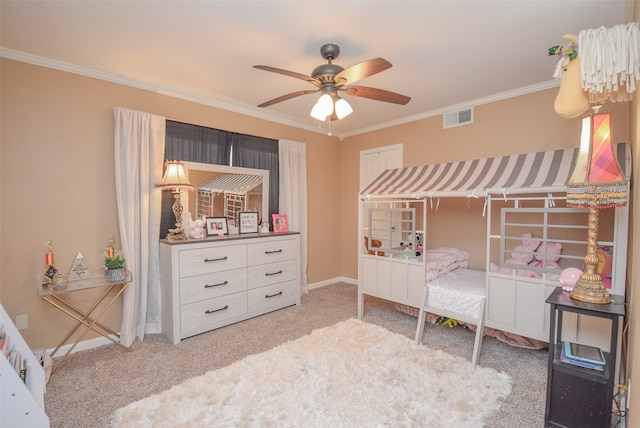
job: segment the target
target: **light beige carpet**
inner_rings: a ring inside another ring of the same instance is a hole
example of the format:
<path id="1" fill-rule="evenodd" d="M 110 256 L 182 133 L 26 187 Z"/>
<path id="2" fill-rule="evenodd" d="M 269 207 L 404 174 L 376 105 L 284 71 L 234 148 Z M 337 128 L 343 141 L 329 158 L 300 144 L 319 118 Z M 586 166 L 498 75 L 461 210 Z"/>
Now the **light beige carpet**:
<path id="1" fill-rule="evenodd" d="M 354 318 L 331 326 L 315 330 L 310 334 L 259 354 L 251 355 L 228 366 L 190 379 L 166 391 L 130 404 L 115 411 L 110 420 L 111 427 L 228 427 L 232 426 L 317 427 L 331 426 L 346 427 L 400 426 L 451 427 L 482 427 L 487 417 L 499 409 L 502 402 L 511 392 L 511 380 L 508 375 L 490 368 L 472 367 L 468 360 L 422 346 L 417 346 L 407 337 L 390 332 L 381 327 Z"/>

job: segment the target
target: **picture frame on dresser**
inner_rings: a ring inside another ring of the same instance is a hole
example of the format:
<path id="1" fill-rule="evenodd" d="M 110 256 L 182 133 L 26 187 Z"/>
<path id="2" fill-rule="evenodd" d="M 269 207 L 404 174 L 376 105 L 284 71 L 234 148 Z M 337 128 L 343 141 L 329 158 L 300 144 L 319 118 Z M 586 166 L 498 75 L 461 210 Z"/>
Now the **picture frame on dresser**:
<path id="1" fill-rule="evenodd" d="M 287 214 L 272 214 L 273 220 L 273 231 L 276 233 L 286 233 L 289 231 Z"/>
<path id="2" fill-rule="evenodd" d="M 248 233 L 257 233 L 259 226 L 259 217 L 258 212 L 240 212 L 238 215 L 239 234 Z"/>
<path id="3" fill-rule="evenodd" d="M 226 217 L 206 217 L 205 222 L 206 220 L 206 232 L 207 236 L 220 236 L 220 234 L 224 235 L 228 235 L 229 233 L 228 225 Z"/>

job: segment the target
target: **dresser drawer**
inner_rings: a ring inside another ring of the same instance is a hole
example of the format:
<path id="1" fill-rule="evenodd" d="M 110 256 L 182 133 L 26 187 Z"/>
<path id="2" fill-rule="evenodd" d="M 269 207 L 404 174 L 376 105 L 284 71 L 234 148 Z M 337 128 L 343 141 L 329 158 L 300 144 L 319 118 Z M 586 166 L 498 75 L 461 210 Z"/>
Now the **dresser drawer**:
<path id="1" fill-rule="evenodd" d="M 187 304 L 218 297 L 247 290 L 247 272 L 245 268 L 194 276 L 180 279 L 180 304 Z"/>
<path id="2" fill-rule="evenodd" d="M 208 330 L 208 326 L 215 328 L 224 324 L 225 320 L 242 315 L 247 313 L 247 292 L 238 293 L 181 306 L 181 313 L 180 317 L 181 323 L 181 333 L 183 337 L 190 334 Z"/>
<path id="3" fill-rule="evenodd" d="M 250 266 L 260 265 L 264 264 L 296 259 L 298 258 L 300 249 L 296 239 L 284 239 L 280 240 L 272 240 L 251 244 L 248 247 L 248 262 Z"/>
<path id="4" fill-rule="evenodd" d="M 193 249 L 180 251 L 179 257 L 180 267 L 180 277 L 185 277 L 246 267 L 247 263 L 246 245 L 229 245 L 227 246 L 213 247 L 198 249 Z"/>
<path id="5" fill-rule="evenodd" d="M 299 286 L 298 281 L 293 280 L 249 290 L 248 295 L 248 309 L 250 313 L 256 311 L 267 311 L 271 309 L 275 310 L 283 307 L 292 305 L 297 303 L 297 289 Z"/>
<path id="6" fill-rule="evenodd" d="M 299 266 L 295 260 L 287 261 L 286 262 L 274 263 L 266 265 L 254 266 L 249 267 L 248 272 L 248 288 L 250 289 L 286 281 L 297 279 Z"/>

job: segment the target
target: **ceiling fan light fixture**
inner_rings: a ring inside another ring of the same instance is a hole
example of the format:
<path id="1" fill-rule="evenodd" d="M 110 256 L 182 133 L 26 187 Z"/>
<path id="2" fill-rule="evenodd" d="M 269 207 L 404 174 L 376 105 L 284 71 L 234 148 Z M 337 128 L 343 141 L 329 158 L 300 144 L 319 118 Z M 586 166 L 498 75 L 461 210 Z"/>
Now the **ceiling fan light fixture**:
<path id="1" fill-rule="evenodd" d="M 318 120 L 324 121 L 327 117 L 333 113 L 333 99 L 329 94 L 325 93 L 318 100 L 312 109 L 310 115 Z"/>
<path id="2" fill-rule="evenodd" d="M 353 110 L 349 103 L 344 99 L 340 98 L 336 101 L 335 105 L 335 109 L 336 115 L 338 119 L 342 119 L 347 116 L 353 112 Z"/>

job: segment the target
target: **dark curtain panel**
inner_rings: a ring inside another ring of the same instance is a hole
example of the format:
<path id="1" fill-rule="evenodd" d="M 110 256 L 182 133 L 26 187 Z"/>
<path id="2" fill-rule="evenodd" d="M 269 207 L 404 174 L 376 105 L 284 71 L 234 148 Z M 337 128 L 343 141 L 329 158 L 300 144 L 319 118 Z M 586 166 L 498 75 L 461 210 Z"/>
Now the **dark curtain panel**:
<path id="1" fill-rule="evenodd" d="M 165 159 L 226 165 L 230 165 L 231 147 L 232 143 L 230 133 L 221 130 L 167 120 L 166 131 Z"/>
<path id="2" fill-rule="evenodd" d="M 231 149 L 231 136 L 228 132 L 196 125 L 167 120 L 166 125 L 165 159 L 226 165 L 230 165 Z M 162 211 L 160 229 L 160 237 L 164 238 L 170 228 L 175 228 L 175 217 L 171 209 L 174 201 L 172 192 L 164 191 L 162 197 Z"/>
<path id="3" fill-rule="evenodd" d="M 232 166 L 261 169 L 269 171 L 269 213 L 263 220 L 269 221 L 272 229 L 271 220 L 271 214 L 275 213 L 279 213 L 279 166 L 278 141 L 264 138 L 240 134 L 233 134 L 232 143 L 233 147 Z"/>

